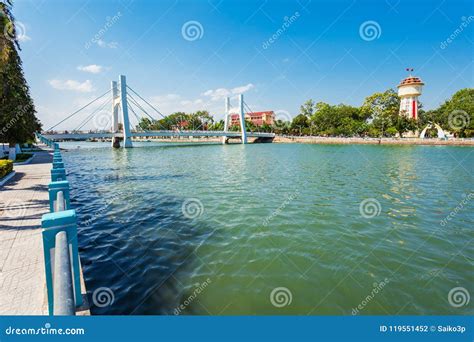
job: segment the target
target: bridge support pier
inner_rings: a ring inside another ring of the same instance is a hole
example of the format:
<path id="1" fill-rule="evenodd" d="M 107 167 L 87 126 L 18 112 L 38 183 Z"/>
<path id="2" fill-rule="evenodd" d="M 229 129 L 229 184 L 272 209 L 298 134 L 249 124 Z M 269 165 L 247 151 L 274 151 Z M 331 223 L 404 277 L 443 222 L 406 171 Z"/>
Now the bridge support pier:
<path id="1" fill-rule="evenodd" d="M 245 122 L 244 103 L 243 94 L 240 94 L 239 97 L 239 114 L 240 118 L 241 132 L 242 144 L 247 144 L 247 135 Z"/>
<path id="2" fill-rule="evenodd" d="M 230 103 L 230 99 L 231 98 L 227 97 L 225 99 L 225 109 L 224 128 L 224 132 L 227 133 L 228 131 L 229 119 Z M 227 144 L 228 142 L 228 140 L 227 136 L 223 136 L 222 139 L 222 144 Z"/>
<path id="3" fill-rule="evenodd" d="M 115 148 L 120 148 L 120 139 L 117 137 L 112 137 L 112 147 Z"/>
<path id="4" fill-rule="evenodd" d="M 118 132 L 118 112 L 121 98 L 119 93 L 118 86 L 116 81 L 112 81 L 111 83 L 112 95 L 112 125 L 111 130 L 114 134 Z M 112 137 L 112 147 L 114 148 L 118 148 L 120 147 L 120 143 L 118 138 L 116 137 Z"/>
<path id="5" fill-rule="evenodd" d="M 127 92 L 126 79 L 125 75 L 120 75 L 120 100 L 122 112 L 123 137 L 123 147 L 128 148 L 133 147 L 131 137 L 130 124 L 128 112 Z"/>

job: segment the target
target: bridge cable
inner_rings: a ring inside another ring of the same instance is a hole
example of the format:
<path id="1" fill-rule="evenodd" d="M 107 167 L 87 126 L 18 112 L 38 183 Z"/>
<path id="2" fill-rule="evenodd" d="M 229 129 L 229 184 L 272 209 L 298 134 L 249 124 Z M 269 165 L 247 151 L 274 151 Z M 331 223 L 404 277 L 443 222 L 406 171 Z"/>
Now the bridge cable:
<path id="1" fill-rule="evenodd" d="M 129 89 L 143 101 L 149 106 L 162 117 L 165 119 L 166 117 L 157 109 L 147 101 L 134 90 L 129 86 L 127 84 L 127 88 Z M 150 116 L 142 107 L 141 109 L 149 116 Z M 203 123 L 202 121 L 198 128 L 202 127 Z M 131 98 L 136 101 L 133 97 Z M 177 130 L 180 131 L 179 127 Z M 161 126 L 164 128 L 162 125 Z M 136 102 L 135 104 L 137 104 Z"/>
<path id="2" fill-rule="evenodd" d="M 150 118 L 153 120 L 151 121 L 158 121 L 158 120 L 149 114 L 138 102 L 131 94 L 127 94 L 129 100 L 130 100 Z"/>
<path id="3" fill-rule="evenodd" d="M 84 127 L 84 125 L 88 123 L 92 118 L 94 116 L 100 111 L 108 104 L 112 102 L 112 99 L 107 99 L 102 105 L 97 108 L 84 120 L 81 123 L 74 131 L 78 131 Z"/>
<path id="4" fill-rule="evenodd" d="M 64 119 L 62 120 L 58 123 L 47 130 L 48 132 L 62 123 L 78 113 L 99 99 L 103 97 L 110 92 L 111 92 L 111 89 L 108 90 L 108 91 L 98 97 L 87 104 L 71 114 Z"/>
<path id="5" fill-rule="evenodd" d="M 129 107 L 132 112 L 137 120 L 137 126 L 136 126 L 140 131 L 140 129 L 145 132 L 147 132 L 147 130 L 141 129 L 140 124 L 140 117 L 138 116 L 133 108 L 132 104 L 130 103 Z"/>
<path id="6" fill-rule="evenodd" d="M 244 105 L 251 114 L 254 114 L 253 110 L 250 108 L 248 104 L 244 101 Z M 259 129 L 259 127 L 258 126 L 254 127 L 258 130 L 255 131 L 260 132 Z"/>
<path id="7" fill-rule="evenodd" d="M 152 105 L 148 102 L 135 91 L 129 86 L 127 84 L 127 88 L 129 89 L 135 94 L 149 106 L 153 109 L 160 115 L 164 118 L 166 117 L 158 110 Z"/>
<path id="8" fill-rule="evenodd" d="M 129 86 L 127 84 L 127 88 L 129 89 L 135 94 L 143 101 L 149 106 L 156 112 L 165 119 L 166 117 L 157 109 L 142 97 L 135 91 Z M 141 109 L 149 116 L 150 116 L 142 107 Z M 177 130 L 180 131 L 179 127 L 178 126 Z M 164 128 L 160 123 L 160 127 L 161 125 L 164 130 L 165 126 Z M 198 127 L 201 127 L 203 123 L 200 123 L 202 124 Z M 133 98 L 132 96 L 133 100 L 137 101 Z M 136 102 L 135 104 L 137 104 Z"/>
<path id="9" fill-rule="evenodd" d="M 134 97 L 129 94 L 128 94 L 130 102 L 131 103 L 132 103 L 135 105 L 144 112 L 147 116 L 151 118 L 152 122 L 152 123 L 156 123 L 161 126 L 162 129 L 165 130 L 166 130 L 164 126 L 160 123 L 159 124 L 159 120 L 156 119 L 147 112 L 138 102 Z"/>

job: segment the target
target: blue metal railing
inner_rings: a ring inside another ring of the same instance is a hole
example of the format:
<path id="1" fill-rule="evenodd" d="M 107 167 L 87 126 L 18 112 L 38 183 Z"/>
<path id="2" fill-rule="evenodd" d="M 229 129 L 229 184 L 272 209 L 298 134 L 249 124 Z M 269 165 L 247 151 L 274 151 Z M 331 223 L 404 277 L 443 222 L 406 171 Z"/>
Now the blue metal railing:
<path id="1" fill-rule="evenodd" d="M 75 315 L 76 307 L 80 307 L 83 303 L 81 291 L 79 260 L 77 240 L 77 219 L 75 210 L 71 210 L 69 184 L 67 180 L 64 165 L 58 143 L 52 141 L 37 133 L 36 136 L 39 141 L 54 149 L 51 176 L 51 181 L 48 186 L 50 213 L 42 215 L 42 231 L 48 301 L 49 315 Z"/>

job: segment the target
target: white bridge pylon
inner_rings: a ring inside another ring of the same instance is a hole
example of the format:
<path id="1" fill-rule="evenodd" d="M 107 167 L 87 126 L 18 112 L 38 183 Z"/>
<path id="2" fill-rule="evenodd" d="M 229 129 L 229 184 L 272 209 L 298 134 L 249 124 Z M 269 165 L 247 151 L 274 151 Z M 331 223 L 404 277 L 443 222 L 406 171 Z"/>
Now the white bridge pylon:
<path id="1" fill-rule="evenodd" d="M 125 75 L 120 75 L 120 89 L 118 89 L 116 80 L 111 82 L 112 92 L 112 125 L 111 129 L 113 133 L 117 133 L 119 131 L 118 120 L 118 111 L 120 107 L 122 115 L 123 137 L 123 147 L 128 148 L 133 146 L 131 138 L 130 124 L 128 112 L 127 92 L 126 77 Z M 112 147 L 120 147 L 119 139 L 115 136 L 112 140 Z"/>
<path id="2" fill-rule="evenodd" d="M 241 138 L 242 144 L 246 144 L 247 142 L 247 134 L 246 129 L 245 122 L 244 103 L 243 94 L 239 94 L 239 117 L 241 129 Z M 231 110 L 230 97 L 226 97 L 225 100 L 225 109 L 224 128 L 224 132 L 228 132 L 229 124 L 231 121 L 231 119 L 229 123 L 229 119 L 231 116 Z M 227 138 L 225 135 L 222 139 L 223 144 L 227 143 Z"/>

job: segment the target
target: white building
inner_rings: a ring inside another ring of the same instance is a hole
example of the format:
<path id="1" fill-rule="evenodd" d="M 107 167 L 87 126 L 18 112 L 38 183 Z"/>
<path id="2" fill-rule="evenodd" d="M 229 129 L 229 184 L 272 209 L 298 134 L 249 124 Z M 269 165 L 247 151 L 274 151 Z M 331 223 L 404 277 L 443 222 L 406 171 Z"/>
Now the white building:
<path id="1" fill-rule="evenodd" d="M 420 78 L 409 75 L 408 77 L 401 81 L 398 87 L 398 94 L 401 99 L 400 106 L 400 113 L 405 115 L 416 120 L 418 119 L 418 98 L 422 93 L 422 88 L 424 84 Z M 413 71 L 413 69 L 410 70 Z"/>

